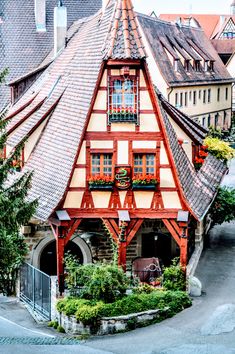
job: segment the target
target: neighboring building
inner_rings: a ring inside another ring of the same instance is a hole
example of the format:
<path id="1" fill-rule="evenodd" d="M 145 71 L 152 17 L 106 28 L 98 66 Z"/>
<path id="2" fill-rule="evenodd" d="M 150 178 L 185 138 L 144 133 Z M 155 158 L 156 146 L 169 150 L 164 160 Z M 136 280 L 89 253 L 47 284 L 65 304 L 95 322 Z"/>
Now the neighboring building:
<path id="1" fill-rule="evenodd" d="M 53 12 L 56 4 L 62 1 L 54 0 L 0 0 L 0 71 L 8 66 L 9 74 L 6 81 L 12 81 L 38 67 L 53 47 L 53 34 L 54 30 L 53 17 Z M 101 7 L 102 0 L 63 0 L 64 5 L 67 7 L 67 24 L 68 29 L 74 21 L 80 18 L 92 15 Z M 10 101 L 10 92 L 9 87 L 2 85 L 0 89 L 0 112 Z M 24 91 L 25 87 L 21 87 L 20 92 Z M 41 73 L 39 69 L 37 76 Z"/>
<path id="2" fill-rule="evenodd" d="M 233 80 L 229 74 L 215 50 L 201 28 L 190 27 L 171 23 L 152 17 L 144 15 L 138 15 L 138 19 L 141 26 L 141 34 L 146 48 L 148 48 L 149 54 L 147 61 L 151 70 L 154 74 L 153 78 L 154 82 L 171 104 L 178 108 L 205 127 L 211 126 L 228 130 L 231 124 L 231 88 Z"/>
<path id="3" fill-rule="evenodd" d="M 141 32 L 130 0 L 104 1 L 104 9 L 90 18 L 77 21 L 70 30 L 67 45 L 23 96 L 13 106 L 9 112 L 8 139 L 5 153 L 7 155 L 27 136 L 21 159 L 22 172 L 17 172 L 12 178 L 16 178 L 26 171 L 33 170 L 32 187 L 29 193 L 29 199 L 39 198 L 39 205 L 35 216 L 36 220 L 27 239 L 31 248 L 30 262 L 50 274 L 56 274 L 56 261 L 58 276 L 63 277 L 63 258 L 65 249 L 69 248 L 80 257 L 82 263 L 111 258 L 111 246 L 109 238 L 103 231 L 102 224 L 106 226 L 118 246 L 119 262 L 124 268 L 137 257 L 159 257 L 166 266 L 174 256 L 180 256 L 181 265 L 185 268 L 195 247 L 201 252 L 203 241 L 203 228 L 206 214 L 216 194 L 217 189 L 227 169 L 225 165 L 211 155 L 207 156 L 201 169 L 197 172 L 192 162 L 201 154 L 203 141 L 207 133 L 205 129 L 167 102 L 154 85 L 157 81 L 155 66 L 148 65 L 146 57 L 151 58 L 152 52 L 141 38 L 143 28 L 147 37 L 146 18 L 140 14 Z M 216 64 L 212 75 L 217 76 Z M 158 89 L 164 89 L 159 80 Z M 168 60 L 165 65 L 172 71 Z M 208 62 L 214 60 L 207 54 Z M 179 69 L 183 64 L 178 59 Z M 39 223 L 45 223 L 44 229 Z"/>
<path id="4" fill-rule="evenodd" d="M 230 14 L 170 14 L 160 14 L 158 18 L 168 21 L 174 22 L 183 25 L 195 27 L 201 27 L 204 31 L 207 36 L 211 41 L 214 47 L 218 53 L 225 65 L 235 49 L 235 4 L 233 0 L 230 7 Z"/>

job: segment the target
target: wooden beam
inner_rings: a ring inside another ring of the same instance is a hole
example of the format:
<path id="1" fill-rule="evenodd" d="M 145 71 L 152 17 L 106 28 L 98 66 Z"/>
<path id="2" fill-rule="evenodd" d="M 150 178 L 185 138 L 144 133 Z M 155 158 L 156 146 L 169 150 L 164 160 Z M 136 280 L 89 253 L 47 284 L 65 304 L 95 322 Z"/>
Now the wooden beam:
<path id="1" fill-rule="evenodd" d="M 94 209 L 92 208 L 84 210 L 80 209 L 72 209 L 67 208 L 66 210 L 68 213 L 71 219 L 74 218 L 82 218 L 87 219 L 91 218 L 93 219 L 95 218 L 100 219 L 104 218 L 105 219 L 116 219 L 118 218 L 117 211 L 110 209 L 97 209 L 99 208 Z M 148 209 L 140 209 L 136 210 L 129 209 L 130 218 L 133 219 L 176 219 L 177 217 L 178 209 L 166 210 L 165 211 L 161 209 L 160 211 Z"/>
<path id="2" fill-rule="evenodd" d="M 181 237 L 181 232 L 180 228 L 175 220 L 169 219 L 171 220 L 169 220 L 172 225 L 178 234 L 179 237 Z"/>
<path id="3" fill-rule="evenodd" d="M 75 232 L 77 228 L 80 224 L 82 220 L 83 219 L 75 219 L 71 227 L 68 231 L 65 237 L 65 247 L 66 245 L 72 236 L 74 232 Z"/>
<path id="4" fill-rule="evenodd" d="M 179 246 L 181 245 L 181 241 L 177 233 L 173 227 L 168 219 L 162 219 L 162 220 L 170 233 L 171 233 L 172 237 L 174 238 L 176 242 Z"/>
<path id="5" fill-rule="evenodd" d="M 143 222 L 143 219 L 138 219 L 132 229 L 128 234 L 127 232 L 127 246 L 129 245 L 134 237 L 138 231 Z"/>

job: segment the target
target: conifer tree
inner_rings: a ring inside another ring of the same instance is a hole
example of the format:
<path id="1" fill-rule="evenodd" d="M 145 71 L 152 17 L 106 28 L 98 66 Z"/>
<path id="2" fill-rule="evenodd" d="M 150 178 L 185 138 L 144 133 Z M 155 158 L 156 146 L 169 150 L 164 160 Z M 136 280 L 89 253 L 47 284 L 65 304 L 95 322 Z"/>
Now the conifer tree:
<path id="1" fill-rule="evenodd" d="M 17 274 L 20 266 L 23 261 L 28 249 L 23 237 L 20 233 L 20 227 L 28 222 L 35 211 L 37 205 L 37 201 L 27 201 L 26 197 L 30 186 L 32 176 L 32 172 L 20 173 L 16 172 L 13 166 L 15 161 L 19 161 L 24 142 L 18 145 L 10 155 L 5 159 L 3 153 L 7 138 L 6 129 L 7 124 L 6 115 L 6 110 L 0 113 L 0 293 L 8 295 L 14 293 Z M 7 69 L 6 69 L 0 73 L 0 84 L 3 82 L 7 73 Z"/>

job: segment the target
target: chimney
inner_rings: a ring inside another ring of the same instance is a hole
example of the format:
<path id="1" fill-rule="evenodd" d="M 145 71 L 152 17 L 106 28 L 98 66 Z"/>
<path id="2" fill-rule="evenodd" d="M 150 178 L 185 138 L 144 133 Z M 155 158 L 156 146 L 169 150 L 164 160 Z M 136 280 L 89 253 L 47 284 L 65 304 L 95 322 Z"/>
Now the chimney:
<path id="1" fill-rule="evenodd" d="M 39 32 L 45 32 L 46 30 L 46 0 L 34 0 L 34 9 L 35 17 L 36 31 Z"/>
<path id="2" fill-rule="evenodd" d="M 62 0 L 58 0 L 57 7 L 54 8 L 54 55 L 56 56 L 59 51 L 65 46 L 66 37 L 67 29 L 67 8 L 63 5 Z"/>

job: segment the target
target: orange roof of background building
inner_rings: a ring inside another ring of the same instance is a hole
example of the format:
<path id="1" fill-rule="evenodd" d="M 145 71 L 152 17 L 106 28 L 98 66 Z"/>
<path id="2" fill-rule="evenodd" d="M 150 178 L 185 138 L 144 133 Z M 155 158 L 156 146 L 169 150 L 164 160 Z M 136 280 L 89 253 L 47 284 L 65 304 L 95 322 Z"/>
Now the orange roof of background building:
<path id="1" fill-rule="evenodd" d="M 180 18 L 182 19 L 195 18 L 203 29 L 206 35 L 207 35 L 210 39 L 213 34 L 216 28 L 219 24 L 222 15 L 225 18 L 223 19 L 230 17 L 235 21 L 235 16 L 234 16 L 227 14 L 225 15 L 221 14 L 221 15 L 217 14 L 166 14 L 161 14 L 160 13 L 159 18 L 168 21 L 175 22 L 176 20 Z M 224 20 L 223 22 L 223 26 L 225 24 Z"/>

